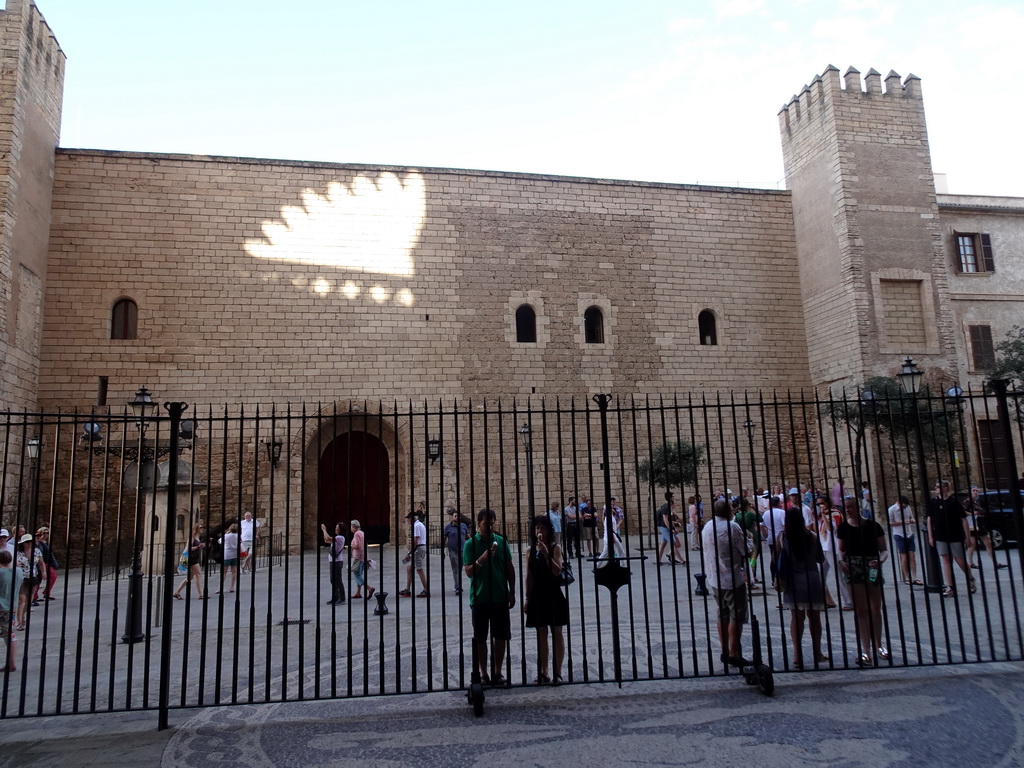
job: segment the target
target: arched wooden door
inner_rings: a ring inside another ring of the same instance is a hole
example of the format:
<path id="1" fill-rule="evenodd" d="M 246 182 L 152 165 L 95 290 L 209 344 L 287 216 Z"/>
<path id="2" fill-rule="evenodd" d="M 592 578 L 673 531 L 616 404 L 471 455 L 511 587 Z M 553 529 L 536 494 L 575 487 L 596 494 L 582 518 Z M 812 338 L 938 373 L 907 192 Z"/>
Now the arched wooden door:
<path id="1" fill-rule="evenodd" d="M 353 519 L 359 519 L 368 543 L 384 543 L 390 541 L 390 490 L 388 453 L 382 441 L 374 435 L 360 431 L 351 431 L 338 436 L 328 444 L 320 459 L 318 481 L 318 525 L 323 524 L 333 533 L 335 524 L 340 521 L 346 525 Z"/>

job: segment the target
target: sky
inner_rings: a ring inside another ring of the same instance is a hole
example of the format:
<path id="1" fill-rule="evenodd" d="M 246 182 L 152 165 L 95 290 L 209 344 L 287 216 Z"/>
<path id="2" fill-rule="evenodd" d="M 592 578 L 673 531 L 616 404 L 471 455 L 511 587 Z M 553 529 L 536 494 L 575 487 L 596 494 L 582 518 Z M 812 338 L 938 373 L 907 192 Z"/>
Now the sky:
<path id="1" fill-rule="evenodd" d="M 947 175 L 949 193 L 1024 196 L 1024 156 L 1018 136 L 1023 116 L 1024 4 L 1017 2 L 861 0 L 524 0 L 514 3 L 424 0 L 36 0 L 67 57 L 61 146 L 66 147 L 237 156 L 424 167 L 460 168 L 666 182 L 785 188 L 777 115 L 786 102 L 829 65 L 921 77 L 934 171 Z"/>

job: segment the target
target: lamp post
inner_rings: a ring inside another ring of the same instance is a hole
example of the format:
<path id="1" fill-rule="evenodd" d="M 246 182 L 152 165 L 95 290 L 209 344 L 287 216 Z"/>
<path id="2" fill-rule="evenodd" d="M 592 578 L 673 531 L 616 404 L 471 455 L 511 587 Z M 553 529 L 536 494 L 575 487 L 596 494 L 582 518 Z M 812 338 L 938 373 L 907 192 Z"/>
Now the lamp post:
<path id="1" fill-rule="evenodd" d="M 902 391 L 911 398 L 914 415 L 915 440 L 917 455 L 917 473 L 923 508 L 918 512 L 927 515 L 931 489 L 927 478 L 926 463 L 918 398 L 920 387 L 924 374 L 915 364 L 911 358 L 907 356 L 897 376 Z M 942 588 L 939 559 L 935 548 L 930 541 L 922 541 L 923 564 L 925 572 L 925 590 L 929 592 L 940 592 Z M 927 523 L 923 529 L 927 533 Z"/>
<path id="2" fill-rule="evenodd" d="M 31 462 L 30 489 L 29 500 L 30 498 L 30 507 L 28 519 L 35 525 L 35 513 L 37 505 L 38 483 L 38 461 L 41 451 L 41 441 L 39 437 L 33 436 L 26 441 L 26 453 Z"/>
<path id="3" fill-rule="evenodd" d="M 534 508 L 534 486 L 533 471 L 531 430 L 528 423 L 524 422 L 520 428 L 519 432 L 526 458 L 527 470 L 527 483 L 528 509 L 532 517 Z"/>
<path id="4" fill-rule="evenodd" d="M 135 532 L 134 537 L 132 570 L 129 576 L 128 602 L 122 643 L 134 643 L 143 640 L 145 636 L 142 631 L 143 599 L 143 580 L 142 557 L 144 532 L 145 502 L 144 491 L 147 475 L 144 468 L 148 460 L 144 457 L 145 435 L 150 419 L 158 407 L 147 388 L 143 385 L 127 404 L 132 410 L 139 433 L 138 468 L 138 477 L 135 488 L 136 500 Z"/>

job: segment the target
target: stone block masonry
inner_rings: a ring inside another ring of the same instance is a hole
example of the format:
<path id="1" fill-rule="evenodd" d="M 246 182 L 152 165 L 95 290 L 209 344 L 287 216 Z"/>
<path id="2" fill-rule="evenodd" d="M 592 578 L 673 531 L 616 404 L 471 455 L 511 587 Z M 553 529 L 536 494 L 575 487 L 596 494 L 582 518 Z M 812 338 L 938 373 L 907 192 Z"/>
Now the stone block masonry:
<path id="1" fill-rule="evenodd" d="M 57 153 L 40 401 L 45 406 L 91 406 L 98 376 L 108 377 L 111 404 L 117 406 L 143 383 L 162 396 L 202 403 L 330 402 L 350 398 L 586 396 L 595 391 L 654 393 L 806 386 L 809 381 L 788 193 L 449 170 L 334 165 L 220 158 L 63 150 Z M 139 303 L 138 339 L 110 340 L 110 311 L 125 296 Z M 537 342 L 516 342 L 514 312 L 524 302 L 537 313 Z M 605 343 L 587 345 L 582 334 L 583 312 L 591 305 L 602 309 Z M 718 319 L 718 345 L 701 345 L 696 318 L 706 308 Z"/>

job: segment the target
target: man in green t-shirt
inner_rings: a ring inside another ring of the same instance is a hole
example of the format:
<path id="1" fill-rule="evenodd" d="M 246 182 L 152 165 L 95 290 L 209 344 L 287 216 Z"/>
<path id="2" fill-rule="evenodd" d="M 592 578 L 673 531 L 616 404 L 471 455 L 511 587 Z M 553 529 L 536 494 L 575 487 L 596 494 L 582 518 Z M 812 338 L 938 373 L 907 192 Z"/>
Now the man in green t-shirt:
<path id="1" fill-rule="evenodd" d="M 485 508 L 480 510 L 477 516 L 477 534 L 465 542 L 463 553 L 466 574 L 471 580 L 470 599 L 473 627 L 473 639 L 476 650 L 476 663 L 484 684 L 505 685 L 506 681 L 501 674 L 508 641 L 512 638 L 509 611 L 515 606 L 515 571 L 509 546 L 503 537 L 492 531 L 496 516 L 493 510 Z M 488 676 L 487 657 L 487 637 L 489 628 L 491 636 L 491 674 Z"/>

